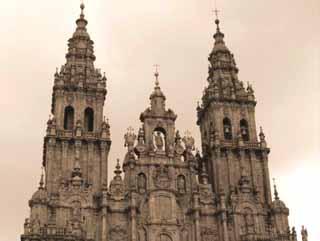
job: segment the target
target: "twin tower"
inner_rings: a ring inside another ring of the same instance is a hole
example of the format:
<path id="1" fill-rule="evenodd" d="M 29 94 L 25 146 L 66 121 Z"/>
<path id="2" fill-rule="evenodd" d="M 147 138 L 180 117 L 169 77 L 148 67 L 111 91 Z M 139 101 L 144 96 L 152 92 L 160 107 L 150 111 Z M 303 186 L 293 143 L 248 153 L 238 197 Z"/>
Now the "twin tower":
<path id="1" fill-rule="evenodd" d="M 202 103 L 197 107 L 198 121 L 201 133 L 202 153 L 195 151 L 194 138 L 189 134 L 181 135 L 175 126 L 176 114 L 170 109 L 166 109 L 166 98 L 159 85 L 157 72 L 155 87 L 150 96 L 151 105 L 140 115 L 141 127 L 137 134 L 129 129 L 125 136 L 125 144 L 127 151 L 121 167 L 119 161 L 114 172 L 115 174 L 108 187 L 108 156 L 111 145 L 109 122 L 104 119 L 103 111 L 106 94 L 106 78 L 94 65 L 95 58 L 93 44 L 86 29 L 87 21 L 84 16 L 82 3 L 76 30 L 69 40 L 65 64 L 55 73 L 51 109 L 53 117 L 48 120 L 43 150 L 43 164 L 45 177 L 42 175 L 39 187 L 28 203 L 31 209 L 30 217 L 25 220 L 21 241 L 297 241 L 297 236 L 294 228 L 290 229 L 288 223 L 289 210 L 280 199 L 276 190 L 274 200 L 272 198 L 268 165 L 268 155 L 269 151 L 262 128 L 257 134 L 255 119 L 255 109 L 256 103 L 253 89 L 249 84 L 246 88 L 238 78 L 238 71 L 233 55 L 225 45 L 224 36 L 219 27 L 219 20 L 216 20 L 217 29 L 214 35 L 214 47 L 208 58 L 210 64 L 207 86 L 202 97 Z M 306 239 L 306 230 L 302 230 Z"/>

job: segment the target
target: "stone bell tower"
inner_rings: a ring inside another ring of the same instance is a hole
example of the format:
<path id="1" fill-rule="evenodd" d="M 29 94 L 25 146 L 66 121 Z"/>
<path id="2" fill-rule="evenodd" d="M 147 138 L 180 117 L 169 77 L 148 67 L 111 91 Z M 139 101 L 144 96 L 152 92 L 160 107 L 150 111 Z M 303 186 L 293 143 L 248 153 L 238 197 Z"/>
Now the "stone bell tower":
<path id="1" fill-rule="evenodd" d="M 21 237 L 21 241 L 38 240 L 98 240 L 97 237 L 101 236 L 101 223 L 99 211 L 100 206 L 99 199 L 102 188 L 107 184 L 108 162 L 108 155 L 111 143 L 108 123 L 104 120 L 103 110 L 106 93 L 106 77 L 101 74 L 100 70 L 94 67 L 94 62 L 96 58 L 94 54 L 93 43 L 86 28 L 88 22 L 84 17 L 84 7 L 82 3 L 80 16 L 76 23 L 76 30 L 69 40 L 65 64 L 55 73 L 52 100 L 51 116 L 47 124 L 47 132 L 44 139 L 43 162 L 45 173 L 45 184 L 42 177 L 39 189 L 33 196 L 29 203 L 31 210 L 30 218 L 25 221 L 25 233 Z"/>
<path id="2" fill-rule="evenodd" d="M 224 43 L 224 35 L 220 29 L 218 18 L 216 21 L 217 29 L 214 35 L 214 47 L 209 56 L 208 86 L 205 88 L 201 105 L 197 107 L 198 117 L 197 123 L 200 127 L 203 153 L 203 158 L 206 164 L 213 190 L 218 196 L 220 200 L 224 199 L 225 210 L 220 203 L 220 212 L 227 214 L 220 216 L 221 221 L 226 220 L 225 224 L 220 228 L 219 241 L 264 240 L 291 240 L 292 234 L 288 228 L 288 219 L 289 211 L 276 194 L 275 201 L 272 201 L 268 163 L 268 156 L 269 150 L 261 127 L 258 140 L 257 135 L 255 116 L 256 102 L 253 89 L 249 83 L 245 89 L 244 83 L 238 78 L 238 70 L 233 55 Z"/>

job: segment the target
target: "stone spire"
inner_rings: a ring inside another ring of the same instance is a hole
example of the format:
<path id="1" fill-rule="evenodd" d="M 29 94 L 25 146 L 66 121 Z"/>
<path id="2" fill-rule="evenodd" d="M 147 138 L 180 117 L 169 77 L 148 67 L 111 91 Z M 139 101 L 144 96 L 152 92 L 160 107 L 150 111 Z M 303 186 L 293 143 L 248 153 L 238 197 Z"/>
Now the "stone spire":
<path id="1" fill-rule="evenodd" d="M 39 184 L 39 189 L 44 189 L 44 178 L 43 167 L 42 169 L 41 176 Z"/>
<path id="2" fill-rule="evenodd" d="M 162 91 L 161 90 L 160 86 L 159 79 L 158 65 L 154 65 L 156 66 L 156 70 L 154 74 L 155 78 L 155 85 L 154 90 L 150 96 L 151 104 L 151 108 L 164 111 L 165 106 L 165 102 L 166 98 Z"/>
<path id="3" fill-rule="evenodd" d="M 238 69 L 233 55 L 226 45 L 224 38 L 225 36 L 221 29 L 220 25 L 220 21 L 217 16 L 215 21 L 216 27 L 216 31 L 213 36 L 214 40 L 214 45 L 208 59 L 209 63 L 208 77 L 207 79 L 208 83 L 208 87 L 205 88 L 203 97 L 202 98 L 202 105 L 198 109 L 198 113 L 209 104 L 213 100 L 223 100 L 246 101 L 250 101 L 254 102 L 253 90 L 251 86 L 247 90 L 244 86 L 243 82 L 238 79 Z"/>
<path id="4" fill-rule="evenodd" d="M 117 159 L 117 162 L 114 173 L 115 173 L 115 175 L 114 179 L 116 180 L 120 180 L 122 179 L 121 176 L 122 170 L 121 172 L 120 161 L 121 160 Z"/>
<path id="5" fill-rule="evenodd" d="M 79 17 L 76 21 L 76 29 L 72 36 L 68 41 L 68 50 L 66 56 L 66 64 L 61 67 L 60 71 L 56 71 L 55 76 L 55 84 L 57 87 L 64 86 L 72 86 L 80 88 L 90 86 L 90 88 L 101 89 L 101 92 L 106 93 L 105 89 L 106 77 L 102 75 L 100 69 L 95 69 L 94 64 L 96 58 L 94 54 L 94 43 L 91 39 L 87 31 L 88 22 L 85 18 L 84 12 L 85 6 L 83 3 L 80 6 L 81 12 Z"/>

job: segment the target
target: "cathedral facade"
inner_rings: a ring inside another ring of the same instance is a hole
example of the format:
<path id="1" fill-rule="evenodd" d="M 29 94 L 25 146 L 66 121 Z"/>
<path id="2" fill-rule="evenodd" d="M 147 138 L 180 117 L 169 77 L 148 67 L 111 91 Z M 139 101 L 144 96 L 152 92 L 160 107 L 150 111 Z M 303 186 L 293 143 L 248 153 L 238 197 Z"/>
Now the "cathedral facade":
<path id="1" fill-rule="evenodd" d="M 94 65 L 95 58 L 93 44 L 86 29 L 87 21 L 84 16 L 82 3 L 80 17 L 76 22 L 76 30 L 69 40 L 65 64 L 55 73 L 51 108 L 52 116 L 47 123 L 47 131 L 44 139 L 43 156 L 43 165 L 44 173 L 41 178 L 39 187 L 29 202 L 31 216 L 25 220 L 21 241 L 297 241 L 295 228 L 289 228 L 288 220 L 289 210 L 280 199 L 276 190 L 272 199 L 268 162 L 269 149 L 262 129 L 256 130 L 255 111 L 256 102 L 252 86 L 245 86 L 238 78 L 238 69 L 232 54 L 225 44 L 224 35 L 220 30 L 219 20 L 216 20 L 217 30 L 214 36 L 214 47 L 208 58 L 210 63 L 207 86 L 202 97 L 202 101 L 197 108 L 198 119 L 197 123 L 201 131 L 202 153 L 195 150 L 194 138 L 188 133 L 181 135 L 175 126 L 176 115 L 173 110 L 166 108 L 166 97 L 160 88 L 158 71 L 155 75 L 155 86 L 150 96 L 150 106 L 140 114 L 141 126 L 137 134 L 130 128 L 124 137 L 127 152 L 121 166 L 118 160 L 112 179 L 108 186 L 108 156 L 111 145 L 110 126 L 103 113 L 107 91 L 106 86 L 107 79 Z M 303 239 L 307 241 L 307 231 L 302 229 Z"/>

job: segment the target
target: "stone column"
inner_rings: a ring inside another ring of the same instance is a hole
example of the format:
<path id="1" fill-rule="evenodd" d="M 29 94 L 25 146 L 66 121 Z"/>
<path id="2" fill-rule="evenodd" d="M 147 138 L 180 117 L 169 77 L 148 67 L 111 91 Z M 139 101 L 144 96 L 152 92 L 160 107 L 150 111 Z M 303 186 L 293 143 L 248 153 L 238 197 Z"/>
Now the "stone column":
<path id="1" fill-rule="evenodd" d="M 94 175 L 94 163 L 95 165 L 93 155 L 94 147 L 94 143 L 91 141 L 89 141 L 88 144 L 88 174 L 87 172 L 88 183 L 92 185 L 94 184 L 94 179 L 93 181 L 94 177 L 93 177 Z"/>
<path id="2" fill-rule="evenodd" d="M 101 176 L 100 185 L 102 188 L 102 185 L 107 184 L 108 165 L 107 154 L 108 150 L 108 146 L 106 142 L 101 142 L 100 147 L 101 147 L 100 152 L 101 150 Z"/>
<path id="3" fill-rule="evenodd" d="M 222 191 L 222 193 L 220 193 L 220 197 L 221 213 L 221 218 L 223 229 L 223 233 L 224 241 L 229 241 L 228 234 L 227 222 L 226 205 L 226 200 L 225 195 Z"/>
<path id="4" fill-rule="evenodd" d="M 67 174 L 68 172 L 68 162 L 67 157 L 68 145 L 68 141 L 64 140 L 61 145 L 62 147 L 62 159 L 61 157 L 62 168 L 63 174 Z M 66 178 L 66 176 L 62 177 L 65 178 Z"/>
<path id="5" fill-rule="evenodd" d="M 106 184 L 103 189 L 102 192 L 102 230 L 102 234 L 101 241 L 108 241 L 108 235 L 107 218 L 107 214 L 108 216 L 107 209 L 107 191 Z"/>
<path id="6" fill-rule="evenodd" d="M 46 164 L 45 162 L 46 168 L 46 179 L 45 177 L 46 182 L 46 186 L 48 190 L 48 192 L 53 192 L 54 180 L 55 177 L 53 175 L 55 172 L 54 168 L 55 150 L 56 141 L 55 138 L 49 138 L 47 142 L 46 159 Z"/>
<path id="7" fill-rule="evenodd" d="M 241 148 L 239 151 L 240 163 L 240 173 L 242 177 L 245 171 L 245 150 Z"/>
<path id="8" fill-rule="evenodd" d="M 256 158 L 255 151 L 253 150 L 251 150 L 250 153 L 251 170 L 252 182 L 253 189 L 254 191 L 258 191 L 259 192 L 259 182 L 257 176 L 258 168 L 256 164 Z M 261 196 L 260 196 L 258 192 L 257 198 L 258 196 L 259 200 Z"/>
<path id="9" fill-rule="evenodd" d="M 267 150 L 262 150 L 262 160 L 263 164 L 264 182 L 264 189 L 265 199 L 269 205 L 272 203 L 271 187 L 270 182 L 269 172 L 268 161 L 268 155 Z"/>
<path id="10" fill-rule="evenodd" d="M 131 196 L 130 210 L 131 224 L 131 241 L 135 241 L 137 240 L 137 236 L 136 219 L 136 210 L 137 206 L 135 197 L 135 193 L 133 192 L 132 191 Z"/>
<path id="11" fill-rule="evenodd" d="M 232 158 L 232 151 L 229 149 L 227 149 L 226 152 L 226 157 L 228 165 L 228 171 L 229 185 L 234 187 L 235 186 L 234 175 L 234 164 Z"/>
<path id="12" fill-rule="evenodd" d="M 193 198 L 194 204 L 194 212 L 195 228 L 195 241 L 201 241 L 200 224 L 200 211 L 199 198 L 199 194 L 197 193 L 195 193 Z"/>
<path id="13" fill-rule="evenodd" d="M 78 160 L 80 164 L 80 156 L 81 144 L 82 144 L 81 140 L 76 140 L 75 143 L 75 160 Z"/>

